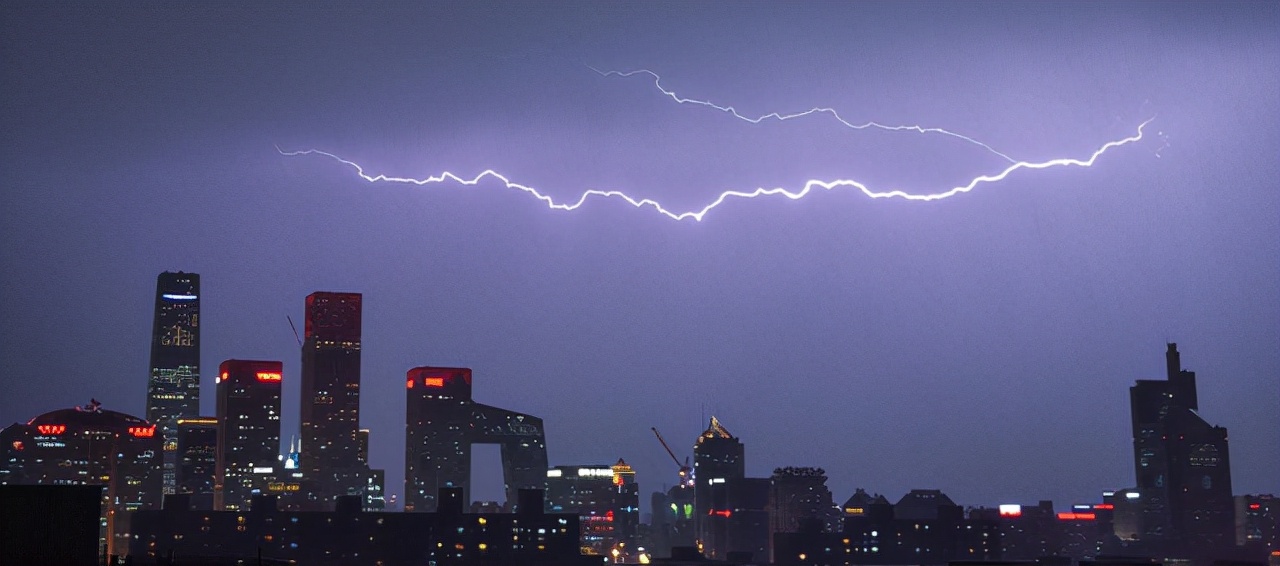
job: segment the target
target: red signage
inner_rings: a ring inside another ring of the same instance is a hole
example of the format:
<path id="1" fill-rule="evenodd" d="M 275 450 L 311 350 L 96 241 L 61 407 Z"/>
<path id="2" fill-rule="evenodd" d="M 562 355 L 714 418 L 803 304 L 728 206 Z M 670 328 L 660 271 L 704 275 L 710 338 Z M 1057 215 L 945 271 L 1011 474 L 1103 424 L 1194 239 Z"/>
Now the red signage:
<path id="1" fill-rule="evenodd" d="M 154 437 L 156 426 L 152 425 L 147 427 L 140 426 L 132 427 L 128 427 L 128 431 L 132 436 L 140 438 L 147 438 Z"/>
<path id="2" fill-rule="evenodd" d="M 1115 505 L 1107 503 L 1097 504 L 1092 507 L 1096 510 L 1113 510 Z"/>
<path id="3" fill-rule="evenodd" d="M 731 516 L 732 512 L 731 510 L 716 510 L 712 509 L 714 510 L 710 510 L 708 514 L 717 516 L 726 517 L 726 518 Z"/>
<path id="4" fill-rule="evenodd" d="M 37 429 L 41 434 L 50 435 L 58 435 L 64 433 L 66 430 L 66 425 L 45 424 L 43 425 L 37 425 Z"/>
<path id="5" fill-rule="evenodd" d="M 256 375 L 257 380 L 261 382 L 282 382 L 282 374 L 278 372 L 257 372 Z"/>
<path id="6" fill-rule="evenodd" d="M 430 387 L 444 387 L 444 377 L 427 377 L 424 381 L 425 386 Z"/>
<path id="7" fill-rule="evenodd" d="M 1057 518 L 1060 520 L 1096 520 L 1096 514 L 1092 513 L 1084 513 L 1062 512 L 1057 514 Z"/>

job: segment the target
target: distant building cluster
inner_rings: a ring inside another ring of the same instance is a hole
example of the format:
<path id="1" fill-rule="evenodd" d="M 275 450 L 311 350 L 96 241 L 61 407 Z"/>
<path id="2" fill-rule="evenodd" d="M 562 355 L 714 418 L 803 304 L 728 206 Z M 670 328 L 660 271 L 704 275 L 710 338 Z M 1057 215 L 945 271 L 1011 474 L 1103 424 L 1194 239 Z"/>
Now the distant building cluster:
<path id="1" fill-rule="evenodd" d="M 370 466 L 369 431 L 360 428 L 362 295 L 319 291 L 306 297 L 300 348 L 300 430 L 283 446 L 281 388 L 290 375 L 283 361 L 228 359 L 215 373 L 216 415 L 200 416 L 200 287 L 198 274 L 164 272 L 157 279 L 145 419 L 105 409 L 98 403 L 50 411 L 0 430 L 0 516 L 11 526 L 3 559 L 35 564 L 76 556 L 119 557 L 133 564 L 240 563 L 253 559 L 311 566 L 384 566 L 428 564 L 545 564 L 662 563 L 671 564 L 918 565 L 973 561 L 1094 561 L 1113 555 L 1206 564 L 1215 559 L 1280 564 L 1280 502 L 1271 495 L 1233 495 L 1226 428 L 1211 425 L 1199 413 L 1195 373 L 1183 369 L 1176 345 L 1168 344 L 1166 380 L 1140 380 L 1130 389 L 1135 485 L 1101 492 L 1099 500 L 1058 510 L 1051 501 L 964 508 L 938 490 L 915 489 L 895 501 L 861 489 L 837 506 L 823 468 L 780 466 L 768 477 L 746 477 L 746 445 L 713 415 L 685 461 L 653 430 L 679 470 L 672 488 L 652 493 L 647 521 L 642 517 L 636 472 L 621 458 L 616 463 L 549 466 L 542 418 L 475 402 L 471 369 L 423 366 L 407 370 L 403 513 L 390 513 L 383 470 Z M 471 451 L 474 444 L 498 444 L 507 499 L 503 503 L 471 501 Z M 22 517 L 23 509 L 44 509 L 39 520 Z"/>

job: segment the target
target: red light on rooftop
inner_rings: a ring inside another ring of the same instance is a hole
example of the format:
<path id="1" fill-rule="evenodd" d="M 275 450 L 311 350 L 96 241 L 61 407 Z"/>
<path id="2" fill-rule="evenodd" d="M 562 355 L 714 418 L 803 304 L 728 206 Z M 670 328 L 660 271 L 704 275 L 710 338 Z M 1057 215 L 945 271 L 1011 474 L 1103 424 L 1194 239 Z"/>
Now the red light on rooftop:
<path id="1" fill-rule="evenodd" d="M 134 427 L 128 427 L 128 431 L 132 436 L 140 438 L 147 438 L 154 437 L 156 426 L 152 425 L 147 427 L 138 426 Z"/>
<path id="2" fill-rule="evenodd" d="M 261 382 L 282 382 L 282 374 L 278 372 L 256 372 L 256 379 Z"/>
<path id="3" fill-rule="evenodd" d="M 408 379 L 407 382 L 407 389 L 411 389 L 413 388 L 415 384 L 415 380 L 413 379 Z"/>
<path id="4" fill-rule="evenodd" d="M 428 387 L 444 387 L 444 377 L 427 377 L 424 381 L 424 385 Z"/>
<path id="5" fill-rule="evenodd" d="M 47 424 L 43 425 L 37 425 L 37 429 L 41 434 L 50 435 L 58 435 L 64 433 L 66 430 L 66 426 L 58 424 Z"/>
<path id="6" fill-rule="evenodd" d="M 1083 513 L 1061 512 L 1056 515 L 1059 520 L 1096 520 L 1096 514 L 1092 513 Z"/>

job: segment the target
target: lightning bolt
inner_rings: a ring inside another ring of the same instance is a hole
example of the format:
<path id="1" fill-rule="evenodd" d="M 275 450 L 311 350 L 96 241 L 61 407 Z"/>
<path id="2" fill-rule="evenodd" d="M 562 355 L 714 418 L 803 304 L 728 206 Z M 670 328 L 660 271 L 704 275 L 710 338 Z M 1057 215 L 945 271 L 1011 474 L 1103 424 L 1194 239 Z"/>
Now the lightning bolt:
<path id="1" fill-rule="evenodd" d="M 400 183 L 420 186 L 450 182 L 468 186 L 476 185 L 486 178 L 496 179 L 506 187 L 530 194 L 553 210 L 571 211 L 579 208 L 591 197 L 614 198 L 621 199 L 637 208 L 650 208 L 668 218 L 678 221 L 689 219 L 701 222 L 707 213 L 730 199 L 739 198 L 746 199 L 778 195 L 797 201 L 818 189 L 855 188 L 871 199 L 898 198 L 913 201 L 929 201 L 940 200 L 971 191 L 979 185 L 998 182 L 1021 169 L 1044 169 L 1069 166 L 1092 167 L 1096 160 L 1109 150 L 1143 140 L 1145 129 L 1155 118 L 1141 122 L 1135 135 L 1105 143 L 1085 158 L 1061 158 L 1038 162 L 1016 161 L 998 173 L 976 177 L 967 183 L 941 192 L 914 194 L 899 189 L 876 191 L 853 179 L 821 180 L 810 180 L 797 190 L 790 190 L 781 187 L 756 189 L 752 191 L 726 191 L 701 209 L 674 213 L 655 200 L 648 198 L 639 199 L 617 190 L 587 190 L 574 202 L 557 203 L 553 198 L 530 186 L 517 183 L 492 169 L 488 169 L 468 179 L 447 171 L 425 178 L 394 177 L 383 174 L 369 175 L 360 164 L 321 150 L 282 151 L 277 145 L 277 151 L 284 156 L 318 155 L 327 157 L 353 169 L 359 177 L 370 183 Z"/>
<path id="2" fill-rule="evenodd" d="M 886 125 L 872 121 L 856 124 L 844 119 L 834 108 L 822 107 L 815 107 L 805 111 L 787 114 L 773 112 L 753 118 L 739 113 L 734 106 L 721 106 L 706 100 L 684 98 L 662 86 L 660 76 L 652 71 L 645 69 L 630 71 L 603 71 L 588 65 L 588 68 L 604 77 L 615 76 L 626 78 L 639 74 L 652 76 L 654 86 L 667 97 L 680 104 L 689 104 L 711 108 L 726 113 L 746 122 L 757 124 L 769 119 L 785 121 L 812 115 L 823 114 L 829 115 L 844 126 L 856 130 L 874 128 L 889 131 L 912 131 L 923 134 L 938 134 L 953 137 L 978 146 L 1010 163 L 1018 163 L 1015 159 L 976 139 L 954 132 L 939 128 L 928 128 L 917 125 Z"/>

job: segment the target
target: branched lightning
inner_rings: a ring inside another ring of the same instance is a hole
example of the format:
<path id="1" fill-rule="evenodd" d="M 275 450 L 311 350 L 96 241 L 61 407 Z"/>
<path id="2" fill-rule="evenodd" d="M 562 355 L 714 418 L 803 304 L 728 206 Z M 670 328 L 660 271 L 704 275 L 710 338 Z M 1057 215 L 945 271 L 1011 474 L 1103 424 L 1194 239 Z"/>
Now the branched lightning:
<path id="1" fill-rule="evenodd" d="M 411 184 L 419 186 L 449 182 L 470 186 L 478 184 L 486 178 L 494 178 L 510 189 L 516 189 L 534 196 L 553 210 L 571 211 L 580 207 L 591 197 L 620 198 L 638 209 L 648 207 L 673 220 L 693 219 L 700 222 L 708 212 L 732 198 L 751 198 L 780 195 L 792 200 L 803 198 L 818 188 L 829 190 L 851 187 L 874 199 L 898 198 L 914 201 L 934 201 L 969 192 L 981 184 L 999 182 L 1020 169 L 1044 169 L 1066 166 L 1091 167 L 1098 158 L 1111 149 L 1143 140 L 1145 127 L 1155 119 L 1151 118 L 1141 123 L 1133 136 L 1105 143 L 1085 158 L 1061 158 L 1038 162 L 1016 161 L 998 173 L 976 177 L 967 183 L 941 192 L 914 194 L 899 189 L 876 191 L 853 179 L 821 180 L 809 180 L 798 190 L 789 190 L 781 187 L 756 189 L 752 191 L 725 191 L 710 203 L 698 210 L 682 212 L 671 211 L 655 200 L 648 198 L 638 199 L 616 190 L 587 190 L 573 203 L 558 203 L 551 197 L 530 186 L 515 182 L 490 168 L 468 179 L 447 171 L 425 178 L 394 177 L 383 174 L 369 175 L 361 165 L 328 152 L 315 149 L 296 151 L 285 151 L 277 147 L 279 153 L 286 156 L 319 155 L 333 159 L 353 169 L 361 178 L 371 183 L 385 182 Z"/>
<path id="2" fill-rule="evenodd" d="M 940 128 L 928 128 L 917 125 L 886 125 L 871 121 L 859 124 L 852 123 L 842 117 L 834 108 L 822 107 L 815 107 L 805 111 L 787 114 L 773 112 L 753 118 L 739 113 L 734 106 L 721 106 L 706 100 L 700 100 L 681 97 L 661 84 L 661 77 L 652 71 L 645 69 L 630 71 L 602 71 L 588 65 L 588 68 L 605 77 L 613 76 L 626 77 L 642 74 L 650 76 L 655 87 L 667 97 L 680 104 L 689 104 L 707 107 L 729 114 L 741 120 L 755 124 L 771 119 L 782 121 L 818 114 L 828 114 L 845 127 L 857 130 L 873 128 L 889 131 L 912 131 L 923 134 L 938 134 L 953 137 L 981 147 L 1011 163 L 1016 164 L 1016 160 L 984 143 L 967 136 Z"/>

